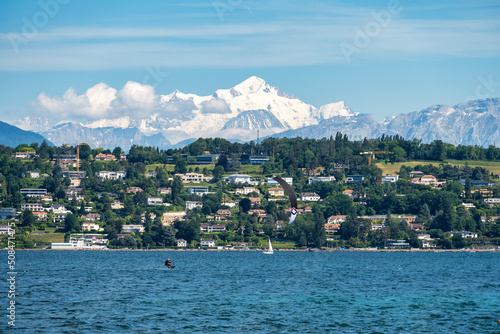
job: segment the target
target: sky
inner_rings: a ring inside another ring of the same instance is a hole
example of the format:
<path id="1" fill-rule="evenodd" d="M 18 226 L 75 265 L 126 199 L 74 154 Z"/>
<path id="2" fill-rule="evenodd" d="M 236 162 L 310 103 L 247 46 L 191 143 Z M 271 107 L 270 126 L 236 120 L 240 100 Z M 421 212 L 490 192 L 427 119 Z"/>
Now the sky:
<path id="1" fill-rule="evenodd" d="M 230 88 L 252 76 L 260 77 L 270 84 L 296 96 L 304 102 L 318 107 L 328 103 L 343 101 L 356 113 L 372 113 L 380 121 L 389 116 L 420 110 L 436 104 L 454 105 L 470 100 L 500 96 L 500 2 L 488 0 L 466 1 L 453 0 L 325 1 L 270 0 L 266 1 L 238 0 L 179 1 L 161 0 L 140 1 L 10 0 L 0 2 L 0 121 L 10 121 L 41 113 L 58 117 L 93 120 L 106 115 L 118 115 L 125 105 L 147 103 L 151 98 L 177 91 L 208 96 L 218 89 Z"/>

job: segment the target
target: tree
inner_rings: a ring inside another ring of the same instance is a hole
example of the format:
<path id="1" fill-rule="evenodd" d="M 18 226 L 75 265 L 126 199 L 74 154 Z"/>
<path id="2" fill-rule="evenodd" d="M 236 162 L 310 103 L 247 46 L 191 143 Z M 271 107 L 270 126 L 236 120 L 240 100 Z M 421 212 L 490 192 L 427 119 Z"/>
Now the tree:
<path id="1" fill-rule="evenodd" d="M 31 228 L 35 222 L 36 220 L 36 219 L 33 214 L 32 211 L 28 210 L 24 210 L 22 214 L 21 226 Z"/>
<path id="2" fill-rule="evenodd" d="M 174 173 L 179 174 L 183 174 L 187 173 L 187 162 L 184 158 L 180 157 L 177 157 L 174 169 Z"/>
<path id="3" fill-rule="evenodd" d="M 67 232 L 79 232 L 80 230 L 80 225 L 77 216 L 74 214 L 68 214 L 65 219 L 64 221 L 65 223 L 65 228 Z"/>
<path id="4" fill-rule="evenodd" d="M 215 166 L 212 172 L 212 173 L 214 180 L 215 183 L 221 180 L 224 173 L 224 168 L 222 166 L 218 165 L 216 166 Z"/>
<path id="5" fill-rule="evenodd" d="M 249 198 L 243 198 L 243 199 L 239 201 L 239 205 L 241 212 L 247 213 L 251 208 L 251 202 Z"/>

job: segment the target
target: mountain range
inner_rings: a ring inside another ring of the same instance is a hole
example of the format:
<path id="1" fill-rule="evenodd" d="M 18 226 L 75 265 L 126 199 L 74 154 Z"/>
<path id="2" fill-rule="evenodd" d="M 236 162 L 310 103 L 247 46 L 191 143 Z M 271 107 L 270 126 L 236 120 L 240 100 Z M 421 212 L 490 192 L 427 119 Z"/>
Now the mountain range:
<path id="1" fill-rule="evenodd" d="M 150 116 L 134 117 L 128 116 L 111 119 L 101 119 L 88 123 L 60 122 L 56 124 L 46 116 L 31 116 L 12 123 L 20 128 L 37 132 L 56 145 L 85 142 L 94 147 L 112 148 L 119 146 L 126 150 L 133 144 L 144 146 L 154 146 L 162 148 L 181 147 L 201 137 L 221 137 L 233 141 L 247 141 L 256 139 L 258 130 L 259 136 L 319 138 L 333 136 L 338 132 L 346 134 L 352 139 L 375 138 L 383 134 L 392 135 L 398 134 L 408 139 L 418 138 L 427 143 L 437 139 L 454 144 L 489 146 L 500 141 L 500 99 L 494 98 L 471 101 L 453 106 L 437 105 L 421 110 L 388 118 L 379 123 L 371 114 L 361 114 L 353 112 L 343 101 L 316 107 L 303 102 L 293 95 L 269 85 L 262 79 L 254 76 L 229 89 L 221 89 L 208 96 L 200 96 L 193 94 L 186 94 L 176 91 L 168 95 L 160 95 L 158 99 L 158 108 Z"/>

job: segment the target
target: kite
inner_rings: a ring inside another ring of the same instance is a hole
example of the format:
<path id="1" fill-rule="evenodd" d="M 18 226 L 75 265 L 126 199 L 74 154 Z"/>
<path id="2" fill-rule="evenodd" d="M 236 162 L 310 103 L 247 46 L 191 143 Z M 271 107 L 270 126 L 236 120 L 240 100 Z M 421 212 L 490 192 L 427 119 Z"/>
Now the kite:
<path id="1" fill-rule="evenodd" d="M 290 219 L 289 224 L 293 223 L 298 213 L 297 209 L 297 199 L 295 194 L 293 190 L 289 184 L 284 180 L 281 177 L 275 176 L 272 178 L 275 180 L 281 185 L 288 196 L 290 201 L 291 207 L 291 215 Z"/>

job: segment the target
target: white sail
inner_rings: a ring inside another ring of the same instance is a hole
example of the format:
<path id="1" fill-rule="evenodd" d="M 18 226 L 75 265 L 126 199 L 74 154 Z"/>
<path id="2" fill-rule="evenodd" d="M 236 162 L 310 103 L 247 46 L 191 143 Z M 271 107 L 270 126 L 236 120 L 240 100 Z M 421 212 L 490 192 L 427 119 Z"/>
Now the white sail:
<path id="1" fill-rule="evenodd" d="M 269 248 L 263 251 L 264 254 L 273 254 L 273 250 L 270 238 L 269 240 Z"/>

